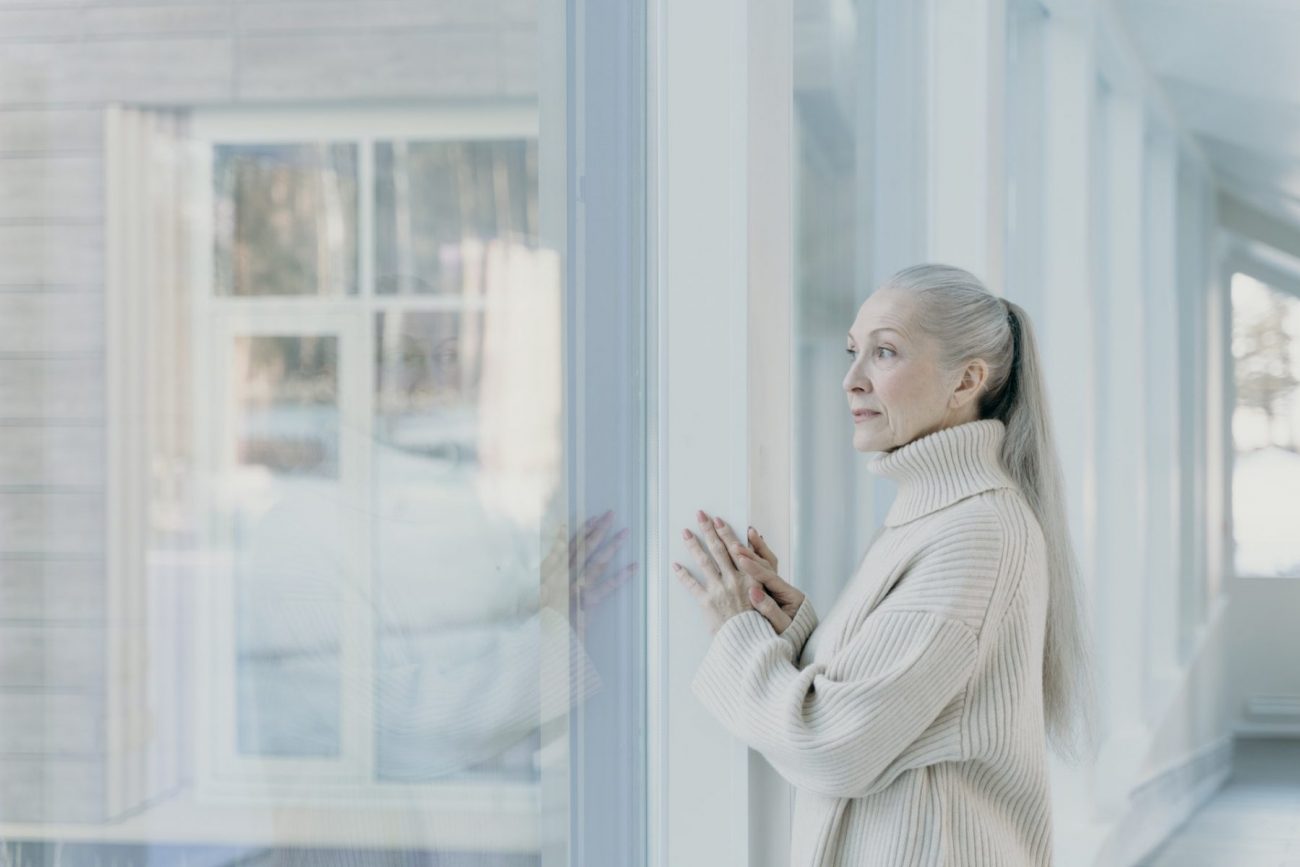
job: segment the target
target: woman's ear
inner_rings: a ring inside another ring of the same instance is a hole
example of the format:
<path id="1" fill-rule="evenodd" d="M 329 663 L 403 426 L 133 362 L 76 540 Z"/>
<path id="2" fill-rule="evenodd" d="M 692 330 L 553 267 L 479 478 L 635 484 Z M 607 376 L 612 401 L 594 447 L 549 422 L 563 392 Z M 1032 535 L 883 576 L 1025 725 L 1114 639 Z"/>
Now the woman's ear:
<path id="1" fill-rule="evenodd" d="M 987 382 L 988 374 L 988 365 L 981 359 L 976 359 L 967 364 L 963 371 L 962 378 L 958 390 L 954 393 L 953 398 L 956 402 L 953 406 L 958 406 L 965 402 L 964 395 L 971 394 L 978 394 L 984 387 Z"/>

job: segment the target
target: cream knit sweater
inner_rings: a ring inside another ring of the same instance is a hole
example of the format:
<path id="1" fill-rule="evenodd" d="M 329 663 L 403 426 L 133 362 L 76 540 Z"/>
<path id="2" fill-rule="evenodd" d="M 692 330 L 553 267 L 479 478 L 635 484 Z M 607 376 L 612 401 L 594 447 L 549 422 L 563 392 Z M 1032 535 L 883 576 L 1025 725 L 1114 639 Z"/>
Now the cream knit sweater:
<path id="1" fill-rule="evenodd" d="M 822 623 L 806 600 L 780 636 L 756 609 L 732 616 L 717 630 L 692 682 L 692 691 L 725 728 L 764 756 L 795 789 L 790 867 L 1015 867 L 1051 864 L 1051 819 L 1040 679 L 1047 597 L 1045 548 L 1040 526 L 998 457 L 1007 430 L 1001 420 L 985 419 L 945 428 L 869 459 L 871 472 L 898 481 L 898 491 L 882 530 Z"/>

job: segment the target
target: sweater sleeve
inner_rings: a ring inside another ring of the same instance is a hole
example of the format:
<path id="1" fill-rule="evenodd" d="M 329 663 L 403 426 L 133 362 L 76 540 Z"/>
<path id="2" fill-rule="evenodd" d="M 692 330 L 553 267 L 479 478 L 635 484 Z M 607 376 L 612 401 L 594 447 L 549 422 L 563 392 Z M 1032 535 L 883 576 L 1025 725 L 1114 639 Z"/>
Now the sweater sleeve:
<path id="1" fill-rule="evenodd" d="M 761 612 L 746 611 L 727 620 L 715 634 L 691 684 L 692 691 L 726 729 L 766 757 L 773 767 L 795 786 L 830 797 L 863 797 L 888 785 L 902 769 L 896 761 L 962 691 L 974 669 L 977 643 L 973 630 L 960 621 L 925 611 L 881 608 L 866 618 L 848 643 L 828 659 L 798 669 L 790 642 L 777 634 Z"/>
<path id="2" fill-rule="evenodd" d="M 809 600 L 806 596 L 793 617 L 791 624 L 779 635 L 789 643 L 793 652 L 792 660 L 798 660 L 810 635 L 820 622 Z"/>

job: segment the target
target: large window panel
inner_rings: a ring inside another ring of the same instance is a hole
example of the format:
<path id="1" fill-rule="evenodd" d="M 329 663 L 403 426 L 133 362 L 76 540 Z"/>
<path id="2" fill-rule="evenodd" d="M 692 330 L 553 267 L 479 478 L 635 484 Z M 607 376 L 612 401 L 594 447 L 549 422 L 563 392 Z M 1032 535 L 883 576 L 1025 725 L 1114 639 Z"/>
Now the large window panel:
<path id="1" fill-rule="evenodd" d="M 0 828 L 12 863 L 212 864 L 646 864 L 648 845 L 645 556 L 648 520 L 645 66 L 645 9 L 639 4 L 523 4 L 430 16 L 396 3 L 382 29 L 356 17 L 346 43 L 323 35 L 347 25 L 345 10 L 323 3 L 295 22 L 267 10 L 240 10 L 241 48 L 219 82 L 239 81 L 236 99 L 123 97 L 105 128 L 108 476 L 103 675 L 72 705 L 103 724 L 102 741 L 76 755 L 33 758 L 41 783 L 21 813 L 0 802 Z M 402 66 L 414 45 L 438 62 L 412 78 Z M 391 41 L 393 68 L 358 60 Z M 68 673 L 56 671 L 35 689 L 60 689 Z M 481 14 L 500 24 L 484 47 Z"/>
<path id="2" fill-rule="evenodd" d="M 1035 321 L 1043 321 L 1045 306 L 1043 278 L 1045 191 L 1044 179 L 1046 94 L 1044 45 L 1048 23 L 1047 13 L 1037 0 L 1013 0 L 1007 7 L 1006 19 L 1005 118 L 1004 162 L 1006 175 L 1005 242 L 1004 262 L 1005 284 L 1001 294 L 1024 306 Z"/>
<path id="3" fill-rule="evenodd" d="M 872 285 L 871 185 L 874 124 L 873 73 L 874 3 L 844 4 L 812 0 L 795 4 L 794 111 L 795 124 L 793 233 L 795 375 L 793 444 L 795 485 L 791 579 L 808 594 L 819 611 L 826 612 L 859 561 L 873 527 L 859 496 L 862 468 L 852 445 L 852 426 L 842 382 L 846 370 L 845 335 Z"/>
<path id="4" fill-rule="evenodd" d="M 259 134 L 227 116 L 200 117 L 196 136 L 199 189 L 210 191 L 209 222 L 197 222 L 194 249 L 212 252 L 211 287 L 197 283 L 197 393 L 226 396 L 195 406 L 196 425 L 207 432 L 214 496 L 203 507 L 215 529 L 207 553 L 230 568 L 210 571 L 201 600 L 213 642 L 199 648 L 196 687 L 209 731 L 196 782 L 201 795 L 295 806 L 330 797 L 431 807 L 476 791 L 484 802 L 502 805 L 491 818 L 527 827 L 544 773 L 542 748 L 575 709 L 605 686 L 575 620 L 594 616 L 552 585 L 614 578 L 618 527 L 569 533 L 564 468 L 582 457 L 566 453 L 561 335 L 562 299 L 558 255 L 540 242 L 535 123 L 526 110 L 505 109 L 481 132 L 444 121 L 421 133 L 413 110 L 389 130 L 344 111 L 315 118 L 316 144 L 293 144 L 293 129 Z M 224 218 L 289 227 L 279 235 L 254 234 L 242 244 L 265 247 L 239 292 L 223 292 Z M 274 154 L 285 196 L 226 182 L 230 154 Z M 348 220 L 330 215 L 340 197 L 292 195 L 295 186 L 323 187 L 321 154 L 342 155 L 359 190 L 348 195 Z M 355 293 L 316 292 L 320 274 L 301 263 L 329 261 L 332 249 L 344 249 Z M 558 534 L 597 563 L 589 569 L 558 563 L 542 547 Z M 334 226 L 334 248 L 299 226 Z"/>

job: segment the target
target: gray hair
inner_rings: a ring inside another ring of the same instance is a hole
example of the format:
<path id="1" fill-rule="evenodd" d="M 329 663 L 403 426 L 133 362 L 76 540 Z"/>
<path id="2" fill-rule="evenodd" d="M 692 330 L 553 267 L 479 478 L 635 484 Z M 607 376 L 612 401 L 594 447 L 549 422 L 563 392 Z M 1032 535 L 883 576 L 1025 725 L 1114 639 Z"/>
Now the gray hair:
<path id="1" fill-rule="evenodd" d="M 1081 577 L 1067 523 L 1063 478 L 1053 436 L 1041 362 L 1031 321 L 1023 308 L 990 292 L 977 277 L 958 267 L 934 262 L 907 267 L 891 276 L 880 288 L 906 292 L 914 304 L 912 326 L 933 338 L 940 354 L 938 361 L 944 371 L 956 375 L 971 359 L 983 359 L 990 369 L 977 411 L 980 418 L 999 418 L 1007 427 L 1000 458 L 1039 521 L 1046 545 L 1049 596 L 1042 673 L 1045 726 L 1048 739 L 1059 756 L 1068 760 L 1095 755 L 1096 729 L 1091 637 L 1085 615 Z"/>

